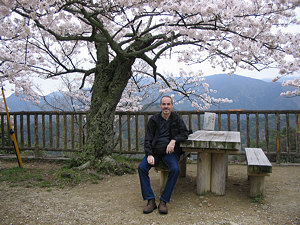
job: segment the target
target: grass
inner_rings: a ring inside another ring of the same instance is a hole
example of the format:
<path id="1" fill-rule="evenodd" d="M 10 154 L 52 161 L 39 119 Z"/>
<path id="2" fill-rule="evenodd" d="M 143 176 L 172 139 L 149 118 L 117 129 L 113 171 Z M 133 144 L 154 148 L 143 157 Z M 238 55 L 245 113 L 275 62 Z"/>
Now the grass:
<path id="1" fill-rule="evenodd" d="M 260 195 L 255 196 L 252 200 L 253 203 L 257 203 L 262 204 L 264 203 L 264 197 L 261 193 Z"/>
<path id="2" fill-rule="evenodd" d="M 12 187 L 21 186 L 29 188 L 34 187 L 46 188 L 50 189 L 53 187 L 63 188 L 66 187 L 73 187 L 81 183 L 89 182 L 92 183 L 99 183 L 99 178 L 94 175 L 89 173 L 86 171 L 80 171 L 75 169 L 71 169 L 64 167 L 59 167 L 56 169 L 51 169 L 43 168 L 45 169 L 35 168 L 24 168 L 14 167 L 12 168 L 4 169 L 0 170 L 0 183 L 6 183 Z"/>
<path id="3" fill-rule="evenodd" d="M 43 161 L 39 162 L 37 161 L 33 161 L 36 166 L 30 168 L 26 168 L 27 161 L 23 159 L 24 168 L 14 167 L 0 170 L 0 184 L 5 183 L 12 187 L 19 186 L 30 188 L 33 187 L 48 188 L 50 192 L 50 189 L 54 187 L 62 188 L 67 187 L 73 187 L 81 183 L 89 183 L 96 184 L 104 177 L 100 174 L 112 174 L 107 172 L 110 165 L 102 164 L 100 170 L 94 170 L 91 168 L 94 171 L 86 170 L 80 170 L 72 167 L 72 161 L 58 164 L 54 162 L 48 162 L 49 167 L 45 166 Z M 114 174 L 118 175 L 122 175 L 126 173 L 134 173 L 136 169 L 130 164 L 140 161 L 140 159 L 131 158 L 116 154 L 112 156 L 117 163 L 116 170 Z M 43 164 L 44 166 L 38 166 Z"/>

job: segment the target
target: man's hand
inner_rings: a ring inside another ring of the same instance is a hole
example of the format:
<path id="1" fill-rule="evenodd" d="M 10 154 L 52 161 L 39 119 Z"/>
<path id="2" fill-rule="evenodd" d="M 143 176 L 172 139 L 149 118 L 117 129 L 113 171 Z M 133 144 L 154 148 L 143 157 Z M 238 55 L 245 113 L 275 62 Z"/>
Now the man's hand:
<path id="1" fill-rule="evenodd" d="M 148 155 L 147 159 L 148 163 L 149 164 L 153 166 L 154 166 L 155 162 L 155 160 L 153 156 L 152 155 Z"/>
<path id="2" fill-rule="evenodd" d="M 176 140 L 171 140 L 167 147 L 166 152 L 166 154 L 170 154 L 174 152 L 174 151 Z"/>

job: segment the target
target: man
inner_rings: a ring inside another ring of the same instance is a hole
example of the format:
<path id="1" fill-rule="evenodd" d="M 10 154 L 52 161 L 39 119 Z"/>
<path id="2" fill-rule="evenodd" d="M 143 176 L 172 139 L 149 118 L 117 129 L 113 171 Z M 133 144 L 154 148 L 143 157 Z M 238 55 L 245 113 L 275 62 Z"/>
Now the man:
<path id="1" fill-rule="evenodd" d="M 143 210 L 144 213 L 150 213 L 157 208 L 155 197 L 150 184 L 149 174 L 149 170 L 161 160 L 166 164 L 169 172 L 167 182 L 164 190 L 160 197 L 160 202 L 158 207 L 159 213 L 166 214 L 168 213 L 167 204 L 170 200 L 171 195 L 177 180 L 179 173 L 178 159 L 181 153 L 181 149 L 179 145 L 180 142 L 188 138 L 188 131 L 185 124 L 178 114 L 171 111 L 173 107 L 173 102 L 171 96 L 163 96 L 160 101 L 161 112 L 152 116 L 147 125 L 144 144 L 145 156 L 139 165 L 138 170 L 140 181 L 143 199 L 149 201 Z"/>

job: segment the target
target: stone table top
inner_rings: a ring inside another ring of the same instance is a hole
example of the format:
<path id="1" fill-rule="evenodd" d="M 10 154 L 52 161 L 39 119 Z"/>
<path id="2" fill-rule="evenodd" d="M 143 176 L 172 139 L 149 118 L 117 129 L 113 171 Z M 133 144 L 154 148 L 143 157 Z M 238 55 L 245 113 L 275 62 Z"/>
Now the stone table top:
<path id="1" fill-rule="evenodd" d="M 240 132 L 234 131 L 214 131 L 202 130 L 198 130 L 191 134 L 189 135 L 188 139 L 179 145 L 185 149 L 183 150 L 187 149 L 191 150 L 192 149 L 199 149 L 203 150 L 207 149 L 214 150 L 221 150 L 240 151 L 241 147 L 241 145 Z"/>

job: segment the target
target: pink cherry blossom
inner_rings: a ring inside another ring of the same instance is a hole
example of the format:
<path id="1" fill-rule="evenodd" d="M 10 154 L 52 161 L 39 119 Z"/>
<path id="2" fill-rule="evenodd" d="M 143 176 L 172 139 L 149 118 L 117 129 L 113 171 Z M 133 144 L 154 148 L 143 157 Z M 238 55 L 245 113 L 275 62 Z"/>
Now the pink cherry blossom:
<path id="1" fill-rule="evenodd" d="M 2 84 L 6 81 L 14 84 L 16 93 L 31 96 L 31 100 L 38 101 L 39 91 L 36 84 L 36 78 L 49 79 L 56 79 L 60 76 L 76 77 L 76 88 L 73 86 L 73 95 L 83 99 L 84 94 L 78 88 L 91 88 L 99 59 L 97 55 L 97 34 L 101 33 L 109 49 L 109 62 L 121 55 L 125 57 L 135 57 L 135 62 L 132 67 L 132 76 L 128 83 L 118 104 L 118 110 L 141 110 L 139 103 L 144 98 L 139 95 L 141 89 L 146 90 L 149 96 L 159 93 L 176 92 L 183 96 L 181 101 L 190 101 L 192 105 L 204 109 L 215 103 L 230 102 L 227 98 L 215 99 L 209 96 L 215 90 L 210 90 L 209 85 L 205 84 L 201 72 L 196 71 L 185 74 L 168 74 L 164 72 L 164 68 L 155 66 L 159 59 L 168 57 L 177 59 L 188 64 L 200 64 L 205 61 L 209 61 L 212 68 L 219 68 L 230 75 L 240 68 L 259 71 L 268 68 L 278 68 L 279 72 L 277 79 L 283 76 L 292 75 L 299 71 L 300 61 L 300 54 L 299 49 L 300 37 L 299 32 L 287 32 L 280 28 L 292 26 L 299 30 L 299 22 L 296 17 L 295 10 L 299 5 L 299 0 L 204 0 L 186 0 L 182 1 L 158 0 L 143 1 L 139 0 L 94 0 L 90 1 L 78 0 L 71 4 L 65 0 L 50 0 L 46 1 L 32 0 L 0 0 L 0 80 Z M 281 95 L 299 95 L 299 81 L 295 80 L 291 83 L 287 82 L 283 84 L 295 87 L 295 90 Z M 144 83 L 135 82 L 150 77 L 152 82 Z M 150 40 L 144 47 L 137 46 L 145 40 Z M 87 107 L 90 99 L 84 97 Z M 197 92 L 190 85 L 197 86 Z"/>

